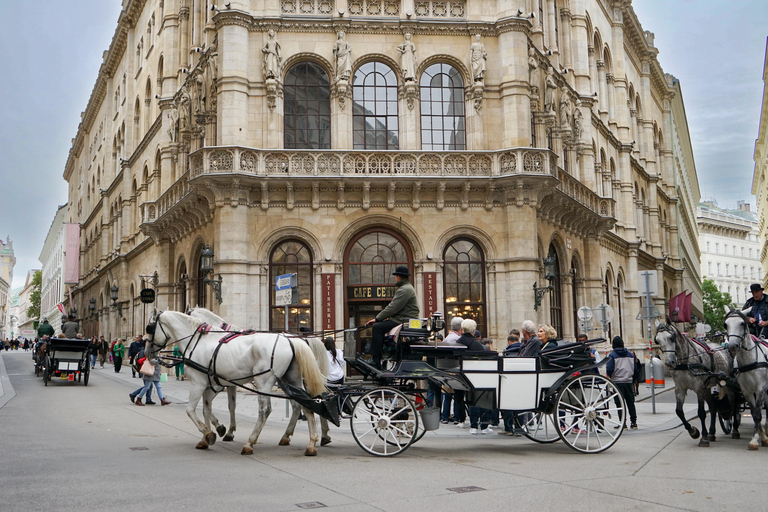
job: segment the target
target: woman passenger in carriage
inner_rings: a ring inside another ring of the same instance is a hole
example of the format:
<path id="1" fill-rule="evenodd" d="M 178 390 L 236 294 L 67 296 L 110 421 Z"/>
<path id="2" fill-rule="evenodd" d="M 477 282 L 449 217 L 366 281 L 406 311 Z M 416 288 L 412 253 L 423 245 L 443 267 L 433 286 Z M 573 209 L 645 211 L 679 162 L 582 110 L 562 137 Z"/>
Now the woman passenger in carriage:
<path id="1" fill-rule="evenodd" d="M 477 325 L 475 321 L 470 319 L 466 319 L 461 322 L 462 335 L 457 341 L 458 344 L 466 346 L 469 351 L 485 352 L 484 346 L 474 335 Z"/>
<path id="2" fill-rule="evenodd" d="M 539 324 L 537 332 L 537 336 L 542 344 L 542 351 L 550 350 L 551 349 L 557 347 L 557 333 L 555 329 L 550 325 Z"/>

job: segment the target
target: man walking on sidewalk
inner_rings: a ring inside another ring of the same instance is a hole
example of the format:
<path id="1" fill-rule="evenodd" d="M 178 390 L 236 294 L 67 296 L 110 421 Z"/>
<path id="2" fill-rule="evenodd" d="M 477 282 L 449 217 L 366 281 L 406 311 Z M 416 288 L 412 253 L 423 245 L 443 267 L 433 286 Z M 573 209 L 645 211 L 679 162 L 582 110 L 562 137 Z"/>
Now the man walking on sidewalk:
<path id="1" fill-rule="evenodd" d="M 623 340 L 620 336 L 615 336 L 612 341 L 612 346 L 614 350 L 608 355 L 609 361 L 606 367 L 606 371 L 607 375 L 615 385 L 621 395 L 624 399 L 629 411 L 631 429 L 637 429 L 637 418 L 632 385 L 635 367 L 634 355 L 625 348 Z M 626 416 L 623 425 L 617 425 L 615 429 L 626 428 Z M 614 397 L 617 407 L 621 404 L 618 397 Z"/>
<path id="2" fill-rule="evenodd" d="M 143 347 L 142 337 L 140 335 L 136 335 L 134 340 L 131 344 L 128 351 L 128 355 L 130 359 L 130 364 L 132 372 L 132 377 L 135 378 L 136 376 L 136 372 L 134 367 L 135 359 Z"/>

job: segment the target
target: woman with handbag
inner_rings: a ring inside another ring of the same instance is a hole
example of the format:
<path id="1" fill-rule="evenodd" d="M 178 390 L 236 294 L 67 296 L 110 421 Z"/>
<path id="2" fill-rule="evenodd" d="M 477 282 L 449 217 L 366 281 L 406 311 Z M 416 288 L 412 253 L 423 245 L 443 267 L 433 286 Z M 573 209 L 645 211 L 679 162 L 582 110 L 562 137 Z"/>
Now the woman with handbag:
<path id="1" fill-rule="evenodd" d="M 138 406 L 151 405 L 156 404 L 151 399 L 151 389 L 154 384 L 161 399 L 161 405 L 169 405 L 171 402 L 164 399 L 159 385 L 160 377 L 160 372 L 157 359 L 150 360 L 145 357 L 143 347 L 137 356 L 137 363 L 141 369 L 139 371 L 142 376 L 144 385 L 129 395 L 130 400 Z M 147 398 L 146 403 L 142 403 L 142 399 L 146 393 Z"/>

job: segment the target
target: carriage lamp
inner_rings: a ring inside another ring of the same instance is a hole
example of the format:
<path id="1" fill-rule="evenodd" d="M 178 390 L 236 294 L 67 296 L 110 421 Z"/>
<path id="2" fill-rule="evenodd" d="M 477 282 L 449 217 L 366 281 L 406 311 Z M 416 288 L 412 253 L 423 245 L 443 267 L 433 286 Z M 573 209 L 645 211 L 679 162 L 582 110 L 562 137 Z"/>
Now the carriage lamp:
<path id="1" fill-rule="evenodd" d="M 219 273 L 218 279 L 210 279 L 206 276 L 213 273 L 213 261 L 214 253 L 212 248 L 208 244 L 202 248 L 201 254 L 200 273 L 203 278 L 203 283 L 209 285 L 213 289 L 214 295 L 220 305 L 222 302 L 222 277 Z"/>
<path id="2" fill-rule="evenodd" d="M 534 305 L 534 310 L 537 311 L 541 304 L 544 294 L 553 290 L 552 280 L 556 277 L 556 260 L 554 256 L 550 255 L 543 259 L 544 271 L 544 277 L 550 283 L 546 286 L 542 287 L 537 287 L 538 282 L 534 282 L 533 287 L 535 296 Z"/>
<path id="3" fill-rule="evenodd" d="M 90 300 L 89 298 L 89 302 L 88 309 L 89 307 L 90 316 L 93 317 L 95 316 L 96 302 L 95 298 L 91 298 Z"/>
<path id="4" fill-rule="evenodd" d="M 122 317 L 122 303 L 118 302 L 118 297 L 119 287 L 114 283 L 110 289 L 110 299 L 111 297 L 113 307 L 115 307 L 118 312 L 118 316 Z"/>

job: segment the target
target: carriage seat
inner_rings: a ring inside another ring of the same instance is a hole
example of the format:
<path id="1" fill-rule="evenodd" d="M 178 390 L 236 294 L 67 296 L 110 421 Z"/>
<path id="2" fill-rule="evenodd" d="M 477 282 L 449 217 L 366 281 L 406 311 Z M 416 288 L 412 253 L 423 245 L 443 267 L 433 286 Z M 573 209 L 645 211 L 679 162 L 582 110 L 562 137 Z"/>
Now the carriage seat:
<path id="1" fill-rule="evenodd" d="M 385 340 L 400 341 L 419 339 L 426 339 L 431 335 L 430 330 L 424 327 L 418 328 L 412 327 L 417 323 L 423 326 L 427 324 L 425 319 L 410 319 L 406 321 L 390 330 L 385 336 Z"/>

